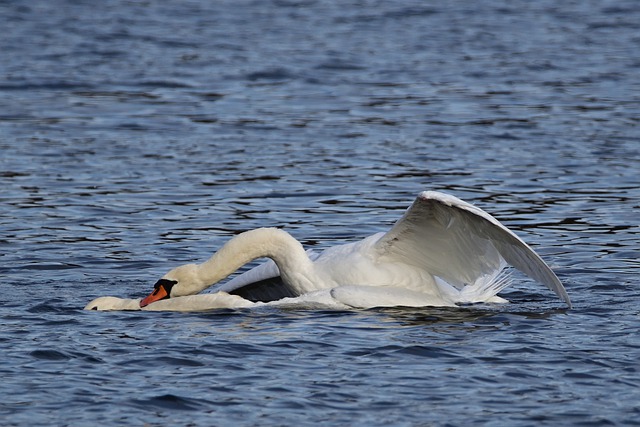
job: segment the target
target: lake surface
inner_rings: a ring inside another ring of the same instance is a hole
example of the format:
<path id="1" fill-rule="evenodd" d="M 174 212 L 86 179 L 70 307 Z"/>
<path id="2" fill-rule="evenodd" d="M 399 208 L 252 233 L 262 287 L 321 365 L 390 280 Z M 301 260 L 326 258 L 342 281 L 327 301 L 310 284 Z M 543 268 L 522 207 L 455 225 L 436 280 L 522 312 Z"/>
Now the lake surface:
<path id="1" fill-rule="evenodd" d="M 3 426 L 168 425 L 485 426 L 640 425 L 640 3 L 635 1 L 391 2 L 284 1 L 212 2 L 39 1 L 0 3 L 0 325 L 0 422 Z M 343 311 L 300 309 L 221 310 L 201 313 L 83 312 L 85 303 L 104 294 L 136 299 L 149 293 L 154 282 L 176 264 L 202 261 L 235 233 L 262 226 L 284 227 L 308 247 L 320 249 L 386 230 L 424 189 L 446 191 L 488 210 L 536 249 L 564 282 L 575 306 L 571 311 L 543 286 L 522 280 L 503 292 L 510 304 L 466 306 L 458 309 L 402 308 Z"/>

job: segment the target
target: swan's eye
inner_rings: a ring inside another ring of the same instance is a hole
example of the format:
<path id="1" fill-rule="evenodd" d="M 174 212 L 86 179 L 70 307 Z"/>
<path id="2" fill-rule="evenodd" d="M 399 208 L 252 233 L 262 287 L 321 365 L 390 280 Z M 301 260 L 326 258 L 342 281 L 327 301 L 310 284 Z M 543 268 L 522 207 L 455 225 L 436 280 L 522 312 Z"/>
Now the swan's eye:
<path id="1" fill-rule="evenodd" d="M 171 290 L 178 282 L 179 281 L 164 279 L 160 279 L 155 283 L 154 287 L 154 291 L 152 295 L 156 294 L 163 288 L 167 295 L 171 295 Z"/>
<path id="2" fill-rule="evenodd" d="M 148 296 L 140 301 L 140 307 L 144 307 L 153 302 L 162 300 L 170 298 L 172 289 L 178 282 L 173 280 L 163 279 L 159 279 L 154 286 L 154 291 Z"/>

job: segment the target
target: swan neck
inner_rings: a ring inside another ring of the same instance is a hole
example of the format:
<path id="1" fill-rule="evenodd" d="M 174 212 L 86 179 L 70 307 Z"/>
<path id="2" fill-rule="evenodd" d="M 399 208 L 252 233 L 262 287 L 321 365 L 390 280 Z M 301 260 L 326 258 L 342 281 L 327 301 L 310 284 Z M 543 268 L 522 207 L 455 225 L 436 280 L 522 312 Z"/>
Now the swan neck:
<path id="1" fill-rule="evenodd" d="M 198 266 L 200 278 L 205 288 L 222 280 L 244 265 L 256 259 L 265 257 L 270 258 L 276 263 L 284 280 L 298 273 L 310 269 L 312 264 L 301 244 L 293 237 L 283 230 L 272 228 L 261 228 L 241 233 L 229 241 L 207 261 Z"/>

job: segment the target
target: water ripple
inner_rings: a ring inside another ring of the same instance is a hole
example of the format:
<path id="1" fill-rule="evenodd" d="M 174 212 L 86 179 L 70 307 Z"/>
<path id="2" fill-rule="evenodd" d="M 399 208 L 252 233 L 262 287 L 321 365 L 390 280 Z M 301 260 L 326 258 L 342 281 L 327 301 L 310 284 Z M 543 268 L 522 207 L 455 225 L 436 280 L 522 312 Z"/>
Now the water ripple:
<path id="1" fill-rule="evenodd" d="M 113 424 L 182 425 L 388 425 L 449 424 L 570 425 L 637 425 L 640 378 L 638 360 L 639 185 L 637 24 L 640 7 L 630 0 L 607 6 L 596 2 L 485 2 L 482 8 L 457 2 L 325 2 L 276 0 L 265 5 L 259 2 L 66 3 L 0 4 L 2 62 L 0 66 L 0 272 L 3 278 L 0 306 L 3 354 L 0 414 L 4 426 Z M 449 191 L 488 210 L 531 244 L 561 277 L 576 306 L 567 310 L 523 277 L 503 293 L 511 304 L 466 306 L 454 310 L 390 308 L 359 311 L 267 310 L 223 310 L 204 313 L 99 313 L 80 310 L 87 301 L 104 294 L 141 298 L 171 266 L 204 260 L 229 237 L 249 228 L 284 226 L 306 246 L 320 249 L 386 229 L 402 214 L 416 193 L 427 188 Z"/>

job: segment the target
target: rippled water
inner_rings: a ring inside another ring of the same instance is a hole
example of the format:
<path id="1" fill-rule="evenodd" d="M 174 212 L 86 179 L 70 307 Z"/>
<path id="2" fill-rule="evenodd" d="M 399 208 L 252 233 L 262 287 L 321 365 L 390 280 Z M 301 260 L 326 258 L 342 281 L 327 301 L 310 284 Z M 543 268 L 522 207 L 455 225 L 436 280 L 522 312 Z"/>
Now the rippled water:
<path id="1" fill-rule="evenodd" d="M 0 274 L 1 421 L 4 426 L 69 425 L 640 425 L 639 327 L 640 169 L 640 6 L 636 1 L 502 2 L 482 2 L 205 2 L 13 2 L 0 4 Z M 386 229 L 424 188 L 444 190 L 487 209 L 532 245 L 555 268 L 576 306 L 569 311 L 543 287 L 519 282 L 503 294 L 512 301 L 506 306 L 340 311 L 264 309 L 191 313 L 99 313 L 80 310 L 90 300 L 102 294 L 141 298 L 164 272 L 177 264 L 203 260 L 234 233 L 261 226 L 283 226 L 309 247 L 322 248 Z"/>

